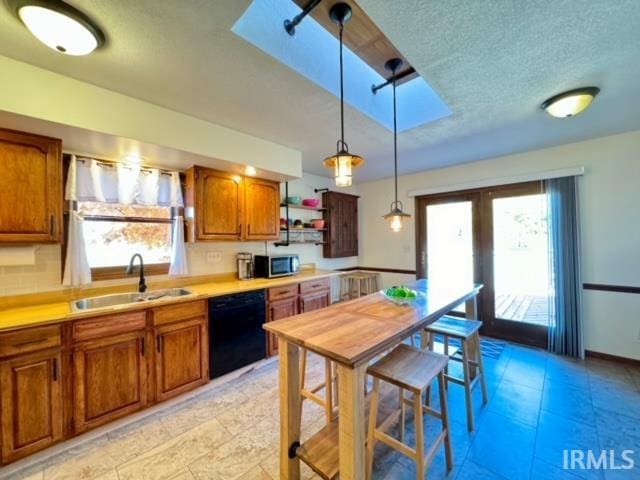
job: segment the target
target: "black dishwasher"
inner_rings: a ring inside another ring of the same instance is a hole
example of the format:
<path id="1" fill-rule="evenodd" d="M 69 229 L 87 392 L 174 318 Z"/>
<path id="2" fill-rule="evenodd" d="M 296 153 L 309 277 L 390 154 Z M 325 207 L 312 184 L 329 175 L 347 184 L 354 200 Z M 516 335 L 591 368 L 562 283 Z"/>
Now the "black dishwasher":
<path id="1" fill-rule="evenodd" d="M 266 334 L 262 327 L 265 322 L 265 290 L 261 290 L 210 298 L 209 303 L 209 350 L 210 372 L 211 378 L 215 378 L 262 359 L 266 358 Z"/>

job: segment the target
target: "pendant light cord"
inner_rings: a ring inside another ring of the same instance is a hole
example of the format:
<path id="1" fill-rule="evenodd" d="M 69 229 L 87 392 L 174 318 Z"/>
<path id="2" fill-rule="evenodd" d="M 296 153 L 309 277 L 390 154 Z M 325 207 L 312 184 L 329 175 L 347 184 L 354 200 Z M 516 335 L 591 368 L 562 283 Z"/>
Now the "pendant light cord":
<path id="1" fill-rule="evenodd" d="M 343 29 L 344 25 L 342 21 L 339 24 L 339 41 L 340 45 L 339 49 L 340 53 L 340 103 L 341 125 L 341 149 L 344 149 L 344 102 L 343 69 Z"/>
<path id="2" fill-rule="evenodd" d="M 396 101 L 396 70 L 394 69 L 392 73 L 393 77 L 393 115 L 394 137 L 394 168 L 395 190 L 395 203 L 397 207 L 398 201 L 398 183 L 397 160 L 397 124 Z"/>

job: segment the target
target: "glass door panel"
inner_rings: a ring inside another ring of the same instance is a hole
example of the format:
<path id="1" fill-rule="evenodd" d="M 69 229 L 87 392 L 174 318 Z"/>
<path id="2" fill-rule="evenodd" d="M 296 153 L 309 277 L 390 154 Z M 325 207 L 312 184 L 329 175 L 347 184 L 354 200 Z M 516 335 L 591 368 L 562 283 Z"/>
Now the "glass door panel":
<path id="1" fill-rule="evenodd" d="M 473 206 L 472 201 L 461 201 L 448 203 L 434 204 L 426 206 L 427 244 L 427 279 L 440 283 L 473 282 L 474 274 L 473 221 L 472 222 Z M 465 305 L 461 304 L 454 311 L 465 313 Z"/>
<path id="2" fill-rule="evenodd" d="M 549 319 L 549 297 L 550 293 L 549 262 L 546 195 L 536 194 L 497 198 L 492 199 L 493 231 L 493 267 L 495 318 L 511 322 L 520 322 L 547 326 Z"/>

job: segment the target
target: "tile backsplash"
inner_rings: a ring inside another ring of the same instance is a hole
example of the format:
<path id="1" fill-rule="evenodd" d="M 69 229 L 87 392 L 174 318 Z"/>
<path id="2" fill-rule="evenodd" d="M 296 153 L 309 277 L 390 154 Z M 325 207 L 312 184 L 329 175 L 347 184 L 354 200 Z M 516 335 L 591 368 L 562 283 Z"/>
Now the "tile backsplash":
<path id="1" fill-rule="evenodd" d="M 313 245 L 297 245 L 289 247 L 274 247 L 272 242 L 267 243 L 263 242 L 213 242 L 205 243 L 187 244 L 187 253 L 190 271 L 190 275 L 196 276 L 232 272 L 236 272 L 236 252 L 249 252 L 253 254 L 263 254 L 298 253 L 302 264 L 315 264 L 317 268 L 332 269 L 357 265 L 357 257 L 342 259 L 323 259 L 321 247 Z M 35 249 L 35 264 L 24 266 L 0 266 L 0 296 L 8 296 L 42 292 L 62 289 L 61 279 L 62 271 L 60 245 L 37 245 Z M 94 282 L 93 286 L 137 283 L 137 278 L 131 277 L 124 279 Z M 222 261 L 215 263 L 208 262 L 207 257 L 209 252 L 220 252 Z M 157 279 L 170 278 L 167 276 L 158 276 Z"/>
<path id="2" fill-rule="evenodd" d="M 0 266 L 0 296 L 25 294 L 51 290 L 56 290 L 61 288 L 61 245 L 39 245 L 35 247 L 35 265 L 13 266 Z M 7 252 L 12 247 L 0 247 Z"/>

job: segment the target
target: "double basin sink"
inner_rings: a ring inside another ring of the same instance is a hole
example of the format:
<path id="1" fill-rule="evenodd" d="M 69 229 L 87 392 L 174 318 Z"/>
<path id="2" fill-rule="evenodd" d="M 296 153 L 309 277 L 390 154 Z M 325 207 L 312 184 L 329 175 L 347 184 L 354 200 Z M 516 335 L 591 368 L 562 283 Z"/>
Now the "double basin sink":
<path id="1" fill-rule="evenodd" d="M 75 311 L 81 311 L 102 308 L 115 307 L 138 303 L 181 297 L 191 295 L 193 291 L 183 288 L 173 288 L 169 289 L 157 290 L 144 293 L 129 293 L 115 294 L 91 297 L 81 299 L 71 302 L 72 309 Z"/>

